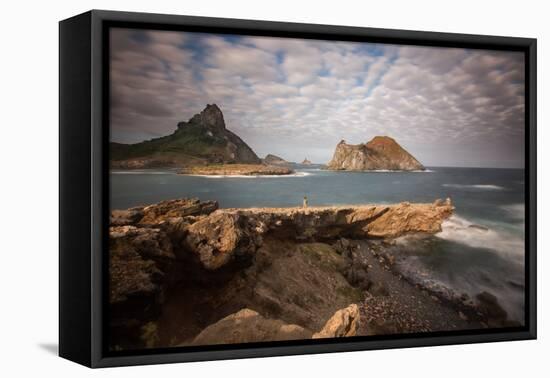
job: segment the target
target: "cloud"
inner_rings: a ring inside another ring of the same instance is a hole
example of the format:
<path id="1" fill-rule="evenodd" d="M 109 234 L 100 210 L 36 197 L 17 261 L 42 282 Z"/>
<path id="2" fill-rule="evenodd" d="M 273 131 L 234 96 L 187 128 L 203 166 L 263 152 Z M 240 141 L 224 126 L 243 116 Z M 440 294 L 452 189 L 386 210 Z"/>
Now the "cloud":
<path id="1" fill-rule="evenodd" d="M 509 148 L 511 140 L 521 140 L 524 136 L 524 87 L 522 74 L 524 65 L 523 56 L 517 53 L 500 53 L 478 50 L 421 48 L 417 47 L 405 47 L 399 50 L 399 55 L 370 97 L 368 103 L 368 116 L 371 126 L 378 130 L 385 129 L 387 134 L 400 135 L 421 160 L 434 164 L 438 162 L 448 165 L 486 165 L 497 166 L 514 161 L 513 166 L 523 165 L 524 147 L 516 143 L 515 148 Z M 446 149 L 438 153 L 425 147 L 432 144 L 445 145 Z M 487 151 L 492 150 L 491 156 L 484 154 L 483 161 L 471 146 Z"/>
<path id="2" fill-rule="evenodd" d="M 451 48 L 439 48 L 261 37 L 229 36 L 194 33 L 113 29 L 111 39 L 111 139 L 121 142 L 134 142 L 171 133 L 179 121 L 188 119 L 209 103 L 217 103 L 224 113 L 227 127 L 238 134 L 261 156 L 271 152 L 297 162 L 307 156 L 318 163 L 330 160 L 336 143 L 343 138 L 354 143 L 364 142 L 376 135 L 390 135 L 427 165 L 502 166 L 522 166 L 524 129 L 524 61 L 521 53 Z"/>

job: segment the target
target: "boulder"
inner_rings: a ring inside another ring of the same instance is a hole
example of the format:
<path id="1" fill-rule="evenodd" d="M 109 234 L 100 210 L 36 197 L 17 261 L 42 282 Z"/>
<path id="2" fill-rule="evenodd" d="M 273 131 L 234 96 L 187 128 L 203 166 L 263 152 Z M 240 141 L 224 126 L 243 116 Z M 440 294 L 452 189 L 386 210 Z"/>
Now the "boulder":
<path id="1" fill-rule="evenodd" d="M 320 338 L 331 338 L 355 336 L 356 334 L 357 326 L 360 318 L 359 309 L 356 304 L 352 304 L 346 308 L 339 310 L 328 320 L 323 328 L 311 337 L 315 339 Z"/>
<path id="2" fill-rule="evenodd" d="M 258 312 L 245 308 L 235 313 L 230 315 L 207 327 L 198 334 L 190 344 L 196 345 L 228 344 L 273 341 L 311 339 L 312 332 L 304 328 L 294 324 L 289 324 L 277 319 L 268 319 L 262 316 Z"/>
<path id="3" fill-rule="evenodd" d="M 261 245 L 261 233 L 251 228 L 246 218 L 237 213 L 230 213 L 222 211 L 216 211 L 216 212 L 192 224 L 186 229 L 187 233 L 185 241 L 186 248 L 196 254 L 205 268 L 211 270 L 217 269 L 238 257 L 244 258 L 253 255 L 259 245 Z"/>

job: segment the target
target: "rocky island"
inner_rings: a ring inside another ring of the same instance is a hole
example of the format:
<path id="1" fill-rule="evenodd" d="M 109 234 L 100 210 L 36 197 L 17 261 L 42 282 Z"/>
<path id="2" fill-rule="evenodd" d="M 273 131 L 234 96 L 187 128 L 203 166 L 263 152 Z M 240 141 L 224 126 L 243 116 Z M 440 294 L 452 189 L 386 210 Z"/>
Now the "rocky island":
<path id="1" fill-rule="evenodd" d="M 111 212 L 110 233 L 110 348 L 117 350 L 158 346 L 195 345 L 397 333 L 478 328 L 491 322 L 506 322 L 506 314 L 491 297 L 479 299 L 438 297 L 425 288 L 409 283 L 392 270 L 394 259 L 386 246 L 391 246 L 395 238 L 406 235 L 428 235 L 439 232 L 443 221 L 452 215 L 454 208 L 450 200 L 438 200 L 433 203 L 296 208 L 219 209 L 216 201 L 201 202 L 197 199 L 180 199 Z"/>
<path id="2" fill-rule="evenodd" d="M 343 140 L 337 145 L 332 159 L 327 165 L 327 169 L 332 170 L 361 171 L 383 170 L 398 171 L 406 171 L 425 170 L 424 166 L 415 158 L 398 144 L 394 139 L 386 136 L 376 136 L 369 142 L 356 145 L 348 144 Z"/>
<path id="3" fill-rule="evenodd" d="M 209 104 L 200 113 L 195 115 L 186 122 L 179 122 L 176 131 L 172 134 L 158 138 L 133 144 L 110 143 L 110 164 L 113 169 L 175 168 L 181 168 L 180 174 L 220 175 L 283 175 L 293 173 L 292 169 L 281 169 L 268 162 L 264 163 L 248 145 L 238 136 L 226 128 L 222 110 L 215 104 Z"/>
<path id="4" fill-rule="evenodd" d="M 179 170 L 178 174 L 195 175 L 230 176 L 257 176 L 286 175 L 294 173 L 294 171 L 288 167 L 284 166 L 261 164 L 211 164 L 213 165 L 186 167 Z"/>

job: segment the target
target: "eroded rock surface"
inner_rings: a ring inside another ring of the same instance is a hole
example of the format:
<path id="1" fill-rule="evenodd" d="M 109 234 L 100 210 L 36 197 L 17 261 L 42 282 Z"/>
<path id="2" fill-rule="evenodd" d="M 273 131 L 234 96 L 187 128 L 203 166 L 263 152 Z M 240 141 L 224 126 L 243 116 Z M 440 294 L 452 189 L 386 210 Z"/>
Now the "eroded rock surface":
<path id="1" fill-rule="evenodd" d="M 126 210 L 115 210 L 111 211 L 110 226 L 117 226 L 132 225 L 139 226 L 150 226 L 157 225 L 163 222 L 174 218 L 204 215 L 207 215 L 218 209 L 218 203 L 215 201 L 201 201 L 195 198 L 189 199 L 179 199 L 163 201 L 147 206 L 143 206 L 133 207 Z"/>
<path id="2" fill-rule="evenodd" d="M 164 233 L 157 229 L 147 228 L 139 228 L 131 226 L 110 227 L 110 303 L 117 303 L 122 302 L 132 297 L 157 295 L 162 289 L 163 269 L 175 259 L 170 241 Z"/>
<path id="3" fill-rule="evenodd" d="M 348 207 L 277 208 L 237 209 L 227 209 L 219 210 L 189 226 L 186 242 L 189 250 L 199 255 L 205 267 L 209 269 L 217 269 L 230 261 L 234 256 L 253 255 L 266 235 L 300 241 L 329 240 L 341 237 L 347 237 L 360 239 L 369 238 L 393 238 L 411 233 L 436 233 L 441 231 L 441 223 L 452 214 L 454 208 L 450 201 L 430 204 L 417 204 L 403 203 L 395 205 L 371 205 Z"/>
<path id="4" fill-rule="evenodd" d="M 142 330 L 145 324 L 158 317 L 167 285 L 167 277 L 166 272 L 175 261 L 171 242 L 165 233 L 158 229 L 148 228 L 140 228 L 133 226 L 116 226 L 110 228 L 109 288 L 110 317 L 109 322 L 111 339 L 117 341 L 111 345 L 118 348 L 130 348 L 143 343 Z"/>
<path id="5" fill-rule="evenodd" d="M 191 342 L 181 345 L 202 345 L 259 342 L 268 341 L 298 340 L 312 338 L 334 338 L 355 336 L 360 317 L 359 309 L 356 303 L 335 312 L 333 316 L 328 319 L 324 327 L 318 332 L 313 334 L 310 330 L 295 324 L 289 324 L 277 319 L 266 318 L 253 310 L 246 308 L 227 316 L 202 330 Z"/>
<path id="6" fill-rule="evenodd" d="M 201 262 L 206 269 L 217 269 L 226 264 L 232 259 L 239 255 L 252 255 L 261 244 L 262 240 L 261 236 L 263 230 L 258 230 L 249 224 L 249 219 L 237 213 L 230 213 L 223 211 L 218 211 L 210 216 L 202 218 L 188 227 L 185 242 L 187 248 L 198 255 Z"/>
<path id="7" fill-rule="evenodd" d="M 197 335 L 190 344 L 195 345 L 227 344 L 272 341 L 295 340 L 311 338 L 312 332 L 295 324 L 289 324 L 277 319 L 268 319 L 262 316 L 257 312 L 247 308 L 230 315 L 207 327 Z"/>
<path id="8" fill-rule="evenodd" d="M 359 308 L 356 304 L 352 304 L 346 308 L 339 310 L 328 320 L 323 329 L 313 335 L 312 338 L 331 338 L 355 336 L 356 335 L 357 327 L 360 317 Z"/>
<path id="9" fill-rule="evenodd" d="M 263 335 L 281 337 L 304 334 L 308 330 L 321 330 L 318 337 L 339 337 L 353 334 L 355 313 L 350 303 L 362 303 L 365 289 L 374 287 L 369 280 L 366 263 L 358 258 L 352 242 L 344 238 L 369 239 L 392 238 L 409 233 L 440 231 L 442 221 L 452 214 L 453 207 L 450 201 L 437 201 L 431 204 L 409 204 L 298 208 L 219 209 L 216 202 L 201 202 L 196 199 L 182 199 L 112 212 L 110 234 L 110 299 L 114 316 L 111 323 L 114 348 L 127 348 L 142 345 L 177 345 L 185 341 L 190 342 L 206 327 L 245 308 L 256 312 L 267 319 L 277 319 L 281 324 L 256 318 L 252 323 L 265 325 Z M 186 324 L 182 329 L 166 329 L 163 324 Z M 170 303 L 165 302 L 167 288 L 172 292 Z M 244 333 L 234 337 L 240 340 L 249 337 Z M 302 328 L 288 328 L 283 325 L 295 325 Z M 237 320 L 231 317 L 224 325 Z M 128 337 L 137 331 L 137 337 Z"/>

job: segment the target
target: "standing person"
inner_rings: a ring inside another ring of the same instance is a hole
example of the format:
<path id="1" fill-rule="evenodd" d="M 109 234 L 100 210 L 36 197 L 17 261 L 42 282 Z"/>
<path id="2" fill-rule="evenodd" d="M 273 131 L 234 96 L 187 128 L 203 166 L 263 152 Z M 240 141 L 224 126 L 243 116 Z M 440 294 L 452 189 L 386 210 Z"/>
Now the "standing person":
<path id="1" fill-rule="evenodd" d="M 303 208 L 307 208 L 308 206 L 308 200 L 307 196 L 304 196 L 303 203 Z"/>

